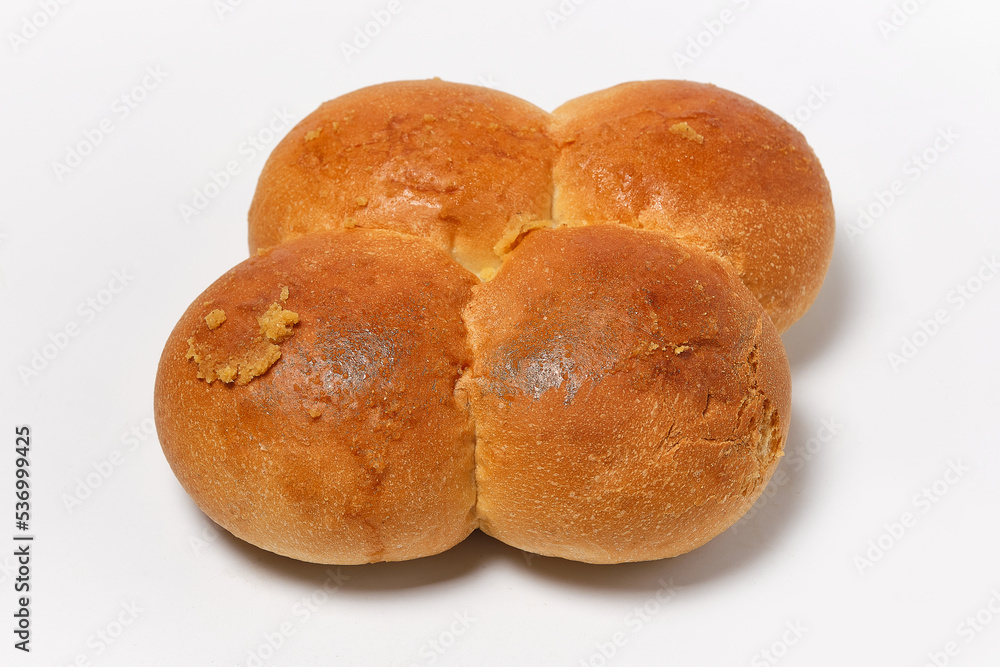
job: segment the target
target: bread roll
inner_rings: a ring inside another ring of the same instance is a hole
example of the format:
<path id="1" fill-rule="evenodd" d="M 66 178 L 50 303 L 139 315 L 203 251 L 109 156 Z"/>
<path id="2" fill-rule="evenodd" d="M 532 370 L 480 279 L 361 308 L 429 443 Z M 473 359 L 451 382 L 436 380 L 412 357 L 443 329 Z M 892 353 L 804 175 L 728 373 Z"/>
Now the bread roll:
<path id="1" fill-rule="evenodd" d="M 311 562 L 346 564 L 411 559 L 444 551 L 465 538 L 476 527 L 472 424 L 466 406 L 455 401 L 454 387 L 460 372 L 470 364 L 461 312 L 477 279 L 427 242 L 384 230 L 318 232 L 246 260 L 214 282 L 186 311 L 165 345 L 155 385 L 155 418 L 164 453 L 182 485 L 207 515 L 238 537 L 276 553 Z"/>
<path id="2" fill-rule="evenodd" d="M 527 551 L 596 564 L 668 558 L 694 549 L 733 524 L 761 494 L 782 454 L 790 418 L 790 371 L 779 336 L 812 303 L 828 265 L 834 232 L 829 188 L 818 162 L 801 135 L 774 114 L 738 95 L 707 85 L 673 81 L 630 83 L 579 98 L 548 114 L 514 96 L 437 80 L 374 85 L 326 103 L 289 133 L 265 164 L 250 211 L 250 246 L 261 252 L 218 279 L 184 314 L 165 346 L 156 382 L 155 415 L 164 452 L 183 486 L 210 517 L 243 540 L 301 560 L 346 564 L 415 558 L 447 550 L 476 528 Z"/>
<path id="3" fill-rule="evenodd" d="M 556 185 L 553 217 L 558 220 L 597 222 L 616 221 L 622 224 L 661 231 L 727 259 L 782 333 L 805 312 L 819 291 L 832 254 L 834 215 L 829 185 L 818 160 L 800 133 L 777 115 L 746 98 L 714 86 L 686 81 L 648 81 L 624 84 L 577 98 L 554 110 L 553 134 L 561 145 L 554 176 Z"/>
<path id="4" fill-rule="evenodd" d="M 788 363 L 777 331 L 752 295 L 722 263 L 700 250 L 689 251 L 665 234 L 613 226 L 534 231 L 518 245 L 494 279 L 478 287 L 465 312 L 473 348 L 474 366 L 459 382 L 460 393 L 468 394 L 476 424 L 477 506 L 481 529 L 507 543 L 530 552 L 594 563 L 648 560 L 678 555 L 703 544 L 736 521 L 759 496 L 778 463 L 789 424 L 790 384 Z"/>
<path id="5" fill-rule="evenodd" d="M 508 227 L 550 217 L 554 144 L 547 132 L 549 115 L 528 102 L 491 89 L 435 80 L 390 83 L 364 88 L 323 104 L 294 128 L 276 147 L 263 169 L 249 213 L 250 251 L 273 245 L 305 232 L 346 227 L 391 229 L 423 237 L 450 253 L 474 273 L 501 263 L 493 248 Z"/>

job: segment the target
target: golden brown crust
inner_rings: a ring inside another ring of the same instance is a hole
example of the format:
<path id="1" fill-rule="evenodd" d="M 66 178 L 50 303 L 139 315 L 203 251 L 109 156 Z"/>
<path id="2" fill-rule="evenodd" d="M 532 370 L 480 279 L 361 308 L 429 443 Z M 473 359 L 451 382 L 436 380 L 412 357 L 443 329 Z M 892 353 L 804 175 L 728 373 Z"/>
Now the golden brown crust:
<path id="1" fill-rule="evenodd" d="M 399 82 L 362 89 L 322 105 L 279 144 L 265 166 L 250 210 L 250 245 L 260 253 L 223 276 L 189 308 L 166 344 L 156 383 L 156 419 L 164 451 L 179 480 L 207 514 L 235 535 L 272 551 L 309 561 L 346 564 L 414 558 L 448 549 L 481 523 L 484 531 L 525 550 L 599 564 L 663 558 L 693 550 L 735 522 L 759 496 L 778 463 L 789 424 L 790 373 L 778 333 L 803 314 L 822 283 L 834 240 L 830 190 L 815 155 L 794 128 L 750 100 L 712 86 L 672 80 L 625 84 L 573 100 L 550 114 L 504 93 L 436 80 Z M 489 280 L 483 285 L 460 264 Z"/>
<path id="2" fill-rule="evenodd" d="M 711 85 L 682 81 L 644 81 L 624 84 L 577 98 L 554 110 L 553 134 L 561 145 L 555 172 L 554 218 L 558 220 L 599 222 L 616 221 L 625 225 L 662 231 L 728 259 L 780 331 L 784 331 L 808 309 L 819 290 L 833 250 L 834 220 L 830 190 L 819 161 L 800 133 L 783 119 L 747 98 Z"/>
<path id="3" fill-rule="evenodd" d="M 478 510 L 483 530 L 509 544 L 537 553 L 596 563 L 648 560 L 678 555 L 703 544 L 737 520 L 760 494 L 778 463 L 789 423 L 790 383 L 787 361 L 778 334 L 758 303 L 723 264 L 696 249 L 690 251 L 664 234 L 615 226 L 534 231 L 521 242 L 493 280 L 478 287 L 465 311 L 475 363 L 459 384 L 459 391 L 468 395 L 476 421 Z"/>
<path id="4" fill-rule="evenodd" d="M 466 408 L 455 400 L 454 384 L 470 360 L 460 313 L 477 279 L 427 242 L 385 231 L 321 232 L 244 261 L 209 287 L 184 314 L 165 346 L 156 381 L 155 416 L 163 451 L 183 486 L 210 517 L 237 536 L 275 552 L 308 561 L 347 564 L 414 558 L 440 552 L 461 541 L 474 527 L 473 431 Z M 187 355 L 192 345 L 219 358 L 238 357 L 264 341 L 281 352 L 260 374 L 243 384 L 199 378 L 199 364 Z M 226 320 L 212 329 L 205 318 L 217 310 L 225 311 Z"/>
<path id="5" fill-rule="evenodd" d="M 263 169 L 249 215 L 250 251 L 271 246 L 308 231 L 356 226 L 391 229 L 423 237 L 452 253 L 458 261 L 475 272 L 500 264 L 492 248 L 510 223 L 550 217 L 554 145 L 547 132 L 549 114 L 523 100 L 494 90 L 436 80 L 388 83 L 364 88 L 325 103 L 296 126 L 276 147 Z"/>

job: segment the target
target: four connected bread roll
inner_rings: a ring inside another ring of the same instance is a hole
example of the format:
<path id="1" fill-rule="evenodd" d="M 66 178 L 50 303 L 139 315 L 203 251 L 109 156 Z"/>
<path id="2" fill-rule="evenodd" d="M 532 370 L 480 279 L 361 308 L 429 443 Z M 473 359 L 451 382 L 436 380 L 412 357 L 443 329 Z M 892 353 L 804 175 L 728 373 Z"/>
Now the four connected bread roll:
<path id="1" fill-rule="evenodd" d="M 386 84 L 356 91 L 323 105 L 288 134 L 266 163 L 250 212 L 251 258 L 221 277 L 189 307 L 166 344 L 156 383 L 156 420 L 165 455 L 184 487 L 210 517 L 239 537 L 275 552 L 308 561 L 347 564 L 414 558 L 445 551 L 478 527 L 508 544 L 537 553 L 596 563 L 648 560 L 678 555 L 703 544 L 736 521 L 763 491 L 781 456 L 790 413 L 790 372 L 778 333 L 804 313 L 819 289 L 832 249 L 833 221 L 829 189 L 815 155 L 786 122 L 745 98 L 708 85 L 667 81 L 626 84 L 569 102 L 552 114 L 497 91 L 434 80 Z"/>

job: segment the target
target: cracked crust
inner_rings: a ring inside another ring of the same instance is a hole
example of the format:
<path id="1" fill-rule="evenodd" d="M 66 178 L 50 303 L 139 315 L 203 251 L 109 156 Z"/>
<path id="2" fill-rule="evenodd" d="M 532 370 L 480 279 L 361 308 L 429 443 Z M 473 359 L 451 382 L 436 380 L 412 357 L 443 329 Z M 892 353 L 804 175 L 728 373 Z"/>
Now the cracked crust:
<path id="1" fill-rule="evenodd" d="M 477 431 L 478 512 L 483 530 L 509 544 L 533 552 L 597 564 L 656 559 L 682 554 L 704 543 L 736 521 L 759 496 L 778 463 L 789 423 L 790 381 L 784 351 L 773 325 L 745 287 L 719 261 L 659 234 L 615 225 L 535 231 L 525 237 L 493 280 L 478 287 L 465 311 L 475 363 L 458 384 L 469 395 Z"/>

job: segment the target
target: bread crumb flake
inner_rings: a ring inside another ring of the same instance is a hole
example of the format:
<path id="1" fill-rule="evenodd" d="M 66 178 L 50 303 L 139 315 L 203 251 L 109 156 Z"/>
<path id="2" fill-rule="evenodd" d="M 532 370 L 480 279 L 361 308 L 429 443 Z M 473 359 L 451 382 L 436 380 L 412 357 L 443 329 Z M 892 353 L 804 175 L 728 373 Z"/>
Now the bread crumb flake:
<path id="1" fill-rule="evenodd" d="M 687 139 L 694 141 L 699 144 L 704 143 L 704 137 L 695 130 L 686 122 L 681 122 L 673 125 L 669 128 L 671 132 L 679 135 Z"/>
<path id="2" fill-rule="evenodd" d="M 273 302 L 262 315 L 258 317 L 259 334 L 255 341 L 240 355 L 229 354 L 223 358 L 207 345 L 198 343 L 194 336 L 186 340 L 189 346 L 185 357 L 194 361 L 198 366 L 197 377 L 211 384 L 216 378 L 227 384 L 244 385 L 265 372 L 281 357 L 281 351 L 277 344 L 287 339 L 294 333 L 293 326 L 299 322 L 299 315 L 292 311 L 283 309 L 278 302 Z M 225 320 L 225 316 L 222 310 L 218 309 L 205 318 L 210 329 L 214 329 L 209 318 L 217 312 Z M 287 287 L 282 287 L 281 300 L 287 299 Z"/>
<path id="3" fill-rule="evenodd" d="M 226 315 L 223 309 L 215 309 L 208 314 L 205 319 L 207 325 L 210 330 L 214 330 L 226 321 Z"/>

